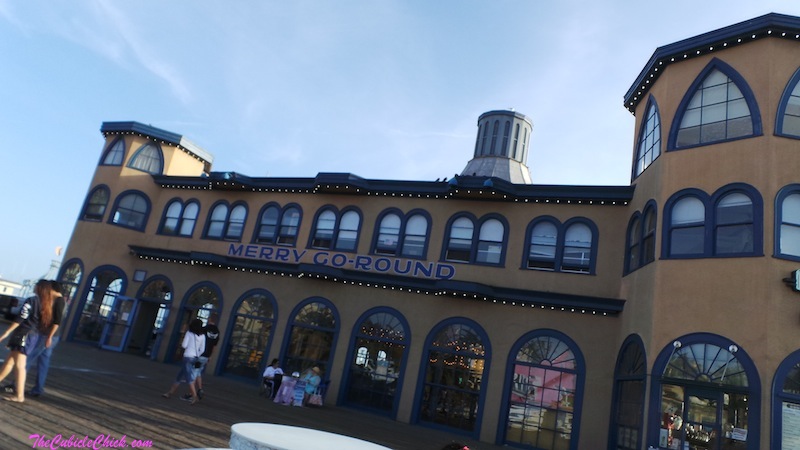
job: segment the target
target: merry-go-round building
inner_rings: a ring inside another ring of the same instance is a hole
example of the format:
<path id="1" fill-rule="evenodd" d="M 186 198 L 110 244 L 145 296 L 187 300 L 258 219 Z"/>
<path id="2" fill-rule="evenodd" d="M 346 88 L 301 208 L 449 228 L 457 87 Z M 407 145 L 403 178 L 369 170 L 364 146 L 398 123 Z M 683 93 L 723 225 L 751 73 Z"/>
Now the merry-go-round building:
<path id="1" fill-rule="evenodd" d="M 266 362 L 277 357 L 287 372 L 318 366 L 324 371 L 327 405 L 355 408 L 420 426 L 437 427 L 513 448 L 553 450 L 734 449 L 800 449 L 800 280 L 795 274 L 800 267 L 800 17 L 770 14 L 657 48 L 624 97 L 624 105 L 635 117 L 630 184 L 615 186 L 533 185 L 527 163 L 533 122 L 516 111 L 489 111 L 479 117 L 472 160 L 444 171 L 461 175 L 430 181 L 365 179 L 350 173 L 320 173 L 314 178 L 255 177 L 212 169 L 213 156 L 181 135 L 136 122 L 105 122 L 101 127 L 105 142 L 59 273 L 72 298 L 65 339 L 171 363 L 179 358 L 181 331 L 191 319 L 217 313 L 222 337 L 209 366 L 215 374 L 257 383 Z"/>

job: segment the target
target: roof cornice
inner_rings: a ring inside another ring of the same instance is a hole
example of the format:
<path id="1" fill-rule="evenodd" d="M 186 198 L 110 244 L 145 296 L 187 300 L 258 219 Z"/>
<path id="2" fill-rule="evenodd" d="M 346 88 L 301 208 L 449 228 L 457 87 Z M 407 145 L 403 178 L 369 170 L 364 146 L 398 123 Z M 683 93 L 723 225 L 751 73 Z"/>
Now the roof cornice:
<path id="1" fill-rule="evenodd" d="M 647 92 L 668 65 L 761 39 L 771 37 L 795 40 L 800 42 L 800 17 L 772 13 L 752 19 L 657 48 L 633 84 L 624 96 L 624 105 L 632 114 L 640 101 L 645 98 Z"/>
<path id="2" fill-rule="evenodd" d="M 201 161 L 209 164 L 213 163 L 213 155 L 182 136 L 178 134 L 133 121 L 122 121 L 118 122 L 103 122 L 100 130 L 105 136 L 119 134 L 136 134 L 140 136 L 149 138 L 156 142 L 172 145 L 186 152 Z"/>

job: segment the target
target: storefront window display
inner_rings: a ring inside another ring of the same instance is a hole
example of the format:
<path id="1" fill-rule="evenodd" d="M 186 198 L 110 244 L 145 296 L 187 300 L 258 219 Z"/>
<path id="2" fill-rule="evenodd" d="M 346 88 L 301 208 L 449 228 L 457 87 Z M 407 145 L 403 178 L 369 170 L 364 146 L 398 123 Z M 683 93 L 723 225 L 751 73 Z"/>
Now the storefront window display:
<path id="1" fill-rule="evenodd" d="M 482 383 L 486 361 L 486 350 L 484 340 L 476 329 L 466 323 L 451 323 L 434 332 L 434 337 L 428 348 L 422 396 L 422 400 L 419 405 L 419 417 L 421 421 L 469 431 L 476 431 Z"/>
<path id="2" fill-rule="evenodd" d="M 227 373 L 259 380 L 262 369 L 262 361 L 264 357 L 264 352 L 271 337 L 274 323 L 274 309 L 272 297 L 265 291 L 257 291 L 245 294 L 233 318 L 233 323 L 229 338 L 225 347 L 225 362 L 223 370 Z"/>
<path id="3" fill-rule="evenodd" d="M 346 391 L 346 403 L 390 413 L 394 410 L 400 372 L 407 346 L 406 330 L 407 325 L 397 312 L 382 311 L 371 314 L 361 322 L 355 334 L 353 358 L 351 358 Z"/>

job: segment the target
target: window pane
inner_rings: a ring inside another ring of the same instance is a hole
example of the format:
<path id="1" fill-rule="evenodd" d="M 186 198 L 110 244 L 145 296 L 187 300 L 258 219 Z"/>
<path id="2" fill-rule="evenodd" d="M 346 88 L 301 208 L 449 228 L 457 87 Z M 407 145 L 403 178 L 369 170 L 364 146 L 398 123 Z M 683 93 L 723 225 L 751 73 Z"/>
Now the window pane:
<path id="1" fill-rule="evenodd" d="M 191 236 L 193 232 L 196 222 L 199 211 L 199 205 L 195 202 L 190 203 L 184 208 L 183 217 L 181 222 L 179 234 L 182 236 Z"/>
<path id="2" fill-rule="evenodd" d="M 389 214 L 382 219 L 380 224 L 379 231 L 375 252 L 381 254 L 387 254 L 392 255 L 396 254 L 398 244 L 401 221 L 400 217 L 395 214 Z"/>
<path id="3" fill-rule="evenodd" d="M 295 207 L 291 207 L 285 210 L 281 219 L 281 224 L 279 232 L 278 244 L 293 245 L 295 244 L 299 226 L 300 216 L 300 210 Z"/>
<path id="4" fill-rule="evenodd" d="M 262 212 L 257 241 L 260 242 L 264 242 L 269 243 L 274 242 L 277 229 L 279 210 L 277 207 L 271 206 Z"/>
<path id="5" fill-rule="evenodd" d="M 677 228 L 672 229 L 670 241 L 670 256 L 689 255 L 700 255 L 704 253 L 704 226 L 695 227 Z"/>
<path id="6" fill-rule="evenodd" d="M 427 234 L 427 219 L 423 216 L 418 214 L 409 218 L 406 224 L 405 235 L 403 241 L 402 256 L 422 257 L 423 255 Z"/>
<path id="7" fill-rule="evenodd" d="M 182 206 L 180 201 L 173 201 L 168 207 L 165 216 L 164 225 L 163 223 L 162 233 L 168 235 L 173 235 L 177 233 L 177 229 L 179 221 L 181 216 L 182 210 Z"/>
<path id="8" fill-rule="evenodd" d="M 678 225 L 683 225 L 701 223 L 705 221 L 705 207 L 701 200 L 694 197 L 687 197 L 676 202 L 672 209 L 672 218 L 671 222 L 673 226 Z"/>
<path id="9" fill-rule="evenodd" d="M 468 262 L 470 259 L 474 226 L 471 220 L 462 217 L 453 222 L 450 231 L 450 236 L 446 258 L 448 260 Z"/>
<path id="10" fill-rule="evenodd" d="M 356 247 L 357 237 L 360 221 L 360 217 L 358 213 L 354 211 L 348 211 L 342 215 L 337 239 L 336 248 L 342 250 L 355 250 Z"/>
<path id="11" fill-rule="evenodd" d="M 226 236 L 227 238 L 236 239 L 241 238 L 246 218 L 246 208 L 241 205 L 237 205 L 232 209 L 228 225 Z"/>
<path id="12" fill-rule="evenodd" d="M 332 244 L 333 234 L 335 225 L 336 217 L 335 213 L 329 210 L 326 210 L 318 216 L 314 238 L 312 242 L 312 247 L 323 248 L 330 248 Z"/>
<path id="13" fill-rule="evenodd" d="M 161 174 L 162 169 L 161 164 L 161 154 L 158 148 L 151 144 L 146 144 L 138 150 L 129 164 L 129 167 L 144 171 L 153 174 Z"/>
<path id="14" fill-rule="evenodd" d="M 751 223 L 753 220 L 753 210 L 752 203 L 749 197 L 740 193 L 729 194 L 722 198 L 717 206 L 717 213 L 716 221 L 717 225 L 731 224 L 736 223 Z"/>
<path id="15" fill-rule="evenodd" d="M 124 142 L 121 138 L 114 143 L 112 148 L 108 152 L 103 162 L 104 165 L 121 165 L 123 161 L 124 155 Z"/>

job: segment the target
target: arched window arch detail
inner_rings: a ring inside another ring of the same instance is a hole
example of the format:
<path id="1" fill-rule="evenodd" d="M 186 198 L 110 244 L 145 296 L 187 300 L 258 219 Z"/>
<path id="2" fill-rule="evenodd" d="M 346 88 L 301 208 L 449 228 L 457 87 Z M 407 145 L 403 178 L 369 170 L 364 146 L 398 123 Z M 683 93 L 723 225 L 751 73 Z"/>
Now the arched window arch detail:
<path id="1" fill-rule="evenodd" d="M 264 289 L 253 289 L 244 293 L 235 304 L 232 313 L 220 359 L 223 373 L 255 380 L 259 380 L 266 363 L 267 352 L 273 337 L 274 326 L 277 318 L 277 303 L 272 293 Z"/>
<path id="2" fill-rule="evenodd" d="M 637 149 L 637 153 L 634 165 L 633 180 L 637 177 L 659 157 L 661 153 L 661 133 L 660 116 L 657 103 L 651 94 L 646 109 L 646 116 L 642 121 L 640 129 Z"/>
<path id="3" fill-rule="evenodd" d="M 778 448 L 783 441 L 785 431 L 796 433 L 796 429 L 785 430 L 786 426 L 791 423 L 789 419 L 794 420 L 800 409 L 800 350 L 797 350 L 783 360 L 776 371 L 772 385 L 773 389 L 772 396 L 772 438 L 773 448 Z"/>
<path id="4" fill-rule="evenodd" d="M 243 202 L 237 202 L 231 205 L 224 201 L 219 201 L 210 210 L 205 229 L 204 237 L 208 239 L 216 239 L 223 240 L 240 241 L 242 236 L 247 217 L 247 205 Z"/>
<path id="5" fill-rule="evenodd" d="M 355 207 L 347 207 L 339 211 L 336 207 L 330 205 L 322 207 L 318 210 L 314 220 L 314 227 L 312 231 L 308 247 L 313 248 L 337 250 L 348 252 L 353 252 L 357 249 L 360 231 L 361 219 L 361 212 Z"/>
<path id="6" fill-rule="evenodd" d="M 114 166 L 120 166 L 123 164 L 125 156 L 125 142 L 123 137 L 118 137 L 108 146 L 101 160 L 101 165 Z"/>
<path id="7" fill-rule="evenodd" d="M 411 340 L 409 323 L 401 313 L 393 309 L 385 307 L 378 307 L 365 312 L 357 321 L 353 330 L 347 358 L 348 364 L 344 382 L 343 403 L 365 408 L 373 412 L 394 417 L 401 397 L 403 376 L 405 372 L 408 349 Z"/>
<path id="8" fill-rule="evenodd" d="M 140 231 L 144 231 L 150 213 L 151 207 L 150 200 L 143 192 L 136 190 L 130 190 L 120 194 L 116 199 L 110 215 L 109 222 L 115 225 Z"/>
<path id="9" fill-rule="evenodd" d="M 128 163 L 128 167 L 155 175 L 161 175 L 163 171 L 163 162 L 164 164 L 162 149 L 156 144 L 150 143 L 146 143 L 139 148 L 133 155 Z"/>
<path id="10" fill-rule="evenodd" d="M 101 185 L 94 188 L 89 194 L 86 199 L 81 216 L 81 220 L 102 222 L 110 197 L 110 189 L 105 185 Z"/>
<path id="11" fill-rule="evenodd" d="M 631 218 L 628 228 L 627 237 L 625 269 L 626 274 L 646 265 L 655 260 L 655 253 L 657 218 L 657 209 L 654 201 L 650 200 L 645 206 L 643 213 L 636 212 Z"/>
<path id="12" fill-rule="evenodd" d="M 774 246 L 773 255 L 779 258 L 800 261 L 800 184 L 793 184 L 783 187 L 776 196 L 775 203 L 775 213 Z"/>
<path id="13" fill-rule="evenodd" d="M 491 346 L 486 332 L 475 322 L 466 318 L 458 317 L 448 319 L 436 325 L 426 338 L 418 381 L 414 411 L 412 421 L 442 427 L 469 435 L 477 439 L 480 434 L 480 426 L 486 394 L 483 381 L 489 376 L 491 357 Z"/>
<path id="14" fill-rule="evenodd" d="M 109 314 L 117 296 L 125 294 L 127 288 L 128 280 L 123 271 L 116 266 L 104 265 L 93 270 L 88 278 L 88 282 L 84 287 L 84 291 L 80 300 L 78 309 L 74 316 L 69 339 L 88 343 L 99 344 Z"/>
<path id="15" fill-rule="evenodd" d="M 678 108 L 669 136 L 668 150 L 676 150 L 688 148 L 762 135 L 762 125 L 759 109 L 751 89 L 743 77 L 729 65 L 715 57 L 701 72 L 687 91 Z"/>
<path id="16" fill-rule="evenodd" d="M 405 214 L 397 208 L 390 208 L 383 211 L 377 218 L 371 253 L 382 255 L 398 256 L 407 258 L 424 259 L 427 253 L 427 249 L 431 220 L 428 212 L 420 209 L 414 209 Z"/>
<path id="17" fill-rule="evenodd" d="M 321 378 L 327 381 L 330 377 L 330 370 L 340 326 L 339 314 L 334 305 L 327 299 L 320 297 L 312 297 L 303 301 L 290 313 L 288 329 L 284 336 L 282 359 L 284 372 L 291 373 L 295 371 L 302 372 L 317 365 L 322 371 Z"/>
<path id="18" fill-rule="evenodd" d="M 196 225 L 200 207 L 198 201 L 194 200 L 189 200 L 185 202 L 177 198 L 169 202 L 167 206 L 164 210 L 164 214 L 159 229 L 159 234 L 174 236 L 192 237 Z"/>
<path id="19" fill-rule="evenodd" d="M 576 449 L 580 426 L 580 415 L 585 379 L 585 364 L 582 354 L 573 340 L 556 330 L 543 329 L 530 332 L 520 338 L 511 349 L 507 362 L 501 407 L 502 421 L 498 428 L 498 441 L 519 447 L 541 450 Z"/>
<path id="20" fill-rule="evenodd" d="M 714 434 L 719 440 L 720 448 L 744 448 L 748 450 L 758 450 L 760 441 L 761 383 L 754 363 L 745 350 L 728 339 L 711 333 L 696 333 L 679 337 L 665 346 L 655 359 L 652 371 L 646 445 L 658 447 L 662 429 L 666 429 L 667 448 L 678 439 L 678 449 L 690 440 L 704 440 Z M 743 435 L 745 441 L 743 447 L 741 439 Z M 736 429 L 746 432 L 735 433 Z"/>
<path id="21" fill-rule="evenodd" d="M 505 218 L 497 214 L 488 214 L 478 219 L 470 213 L 461 212 L 451 217 L 448 222 L 442 252 L 442 260 L 484 265 L 500 266 L 504 265 L 508 235 L 508 224 Z"/>
<path id="22" fill-rule="evenodd" d="M 83 265 L 79 259 L 74 258 L 63 263 L 60 269 L 60 273 L 58 279 L 62 286 L 62 294 L 69 302 L 69 308 L 76 302 L 72 302 L 76 297 L 82 278 L 84 270 Z M 69 314 L 65 314 L 64 318 L 69 317 Z"/>
<path id="23" fill-rule="evenodd" d="M 219 315 L 223 310 L 223 297 L 221 289 L 214 283 L 209 281 L 202 281 L 194 285 L 187 290 L 182 301 L 171 335 L 168 362 L 180 361 L 182 353 L 180 345 L 182 337 L 183 330 L 187 329 L 190 322 L 196 318 L 200 319 L 204 325 L 207 324 L 208 318 L 213 314 Z"/>
<path id="24" fill-rule="evenodd" d="M 763 206 L 760 194 L 752 186 L 741 183 L 734 183 L 722 187 L 710 196 L 697 189 L 686 189 L 675 194 L 665 203 L 662 240 L 662 258 L 687 258 L 763 256 Z"/>
<path id="25" fill-rule="evenodd" d="M 782 95 L 777 112 L 775 131 L 775 135 L 800 139 L 800 68 L 797 69 L 790 79 Z"/>
<path id="26" fill-rule="evenodd" d="M 527 248 L 523 255 L 522 268 L 527 269 L 570 273 L 595 274 L 598 231 L 596 226 L 589 218 L 579 217 L 572 218 L 562 224 L 559 220 L 551 216 L 540 216 L 530 222 L 526 231 L 526 244 Z"/>
<path id="27" fill-rule="evenodd" d="M 643 421 L 647 383 L 647 364 L 644 343 L 639 335 L 630 335 L 623 343 L 620 349 L 615 367 L 612 410 L 609 431 L 609 447 L 618 450 L 636 450 L 642 448 L 644 437 L 644 425 Z"/>

